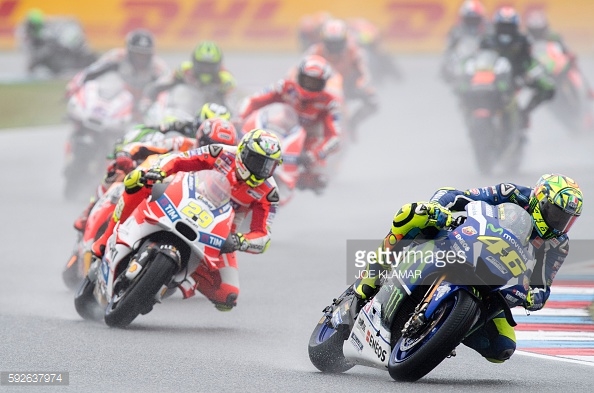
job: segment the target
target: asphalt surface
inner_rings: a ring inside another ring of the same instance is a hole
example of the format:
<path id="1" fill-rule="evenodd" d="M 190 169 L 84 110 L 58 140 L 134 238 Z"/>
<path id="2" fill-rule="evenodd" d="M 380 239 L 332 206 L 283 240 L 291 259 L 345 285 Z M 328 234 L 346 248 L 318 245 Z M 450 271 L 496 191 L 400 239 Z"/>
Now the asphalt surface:
<path id="1" fill-rule="evenodd" d="M 238 307 L 230 313 L 219 313 L 202 295 L 186 300 L 174 296 L 123 330 L 81 320 L 73 306 L 73 294 L 62 284 L 61 273 L 75 239 L 72 222 L 85 205 L 84 201 L 69 203 L 62 199 L 63 147 L 69 131 L 68 125 L 0 132 L 0 160 L 3 182 L 0 207 L 0 343 L 0 372 L 69 371 L 70 387 L 26 387 L 18 391 L 129 392 L 147 391 L 220 392 L 402 391 L 418 392 L 439 391 L 474 392 L 490 391 L 591 392 L 594 385 L 590 366 L 517 355 L 502 365 L 491 364 L 466 347 L 459 348 L 457 357 L 445 361 L 424 378 L 413 384 L 398 384 L 385 372 L 359 366 L 342 375 L 324 375 L 311 366 L 306 345 L 323 308 L 345 289 L 346 239 L 381 239 L 390 226 L 393 213 L 404 203 L 429 198 L 437 187 L 473 188 L 505 181 L 532 186 L 542 173 L 553 171 L 573 176 L 581 185 L 587 200 L 583 215 L 572 230 L 574 238 L 589 239 L 594 217 L 588 201 L 594 193 L 592 136 L 573 137 L 541 107 L 534 117 L 525 159 L 517 173 L 481 177 L 475 167 L 472 151 L 452 95 L 437 77 L 438 58 L 420 56 L 397 59 L 406 77 L 402 83 L 387 83 L 379 88 L 381 111 L 363 126 L 359 142 L 347 149 L 327 191 L 318 197 L 309 192 L 301 193 L 275 217 L 272 246 L 263 256 L 239 255 L 241 287 Z M 296 56 L 266 56 L 228 55 L 228 65 L 247 92 L 274 81 L 298 60 Z M 0 62 L 17 74 L 22 60 L 15 54 L 0 54 Z M 594 80 L 594 63 L 588 58 L 581 62 Z M 172 56 L 167 58 L 173 66 L 182 56 Z M 9 386 L 0 386 L 0 391 L 17 391 Z"/>

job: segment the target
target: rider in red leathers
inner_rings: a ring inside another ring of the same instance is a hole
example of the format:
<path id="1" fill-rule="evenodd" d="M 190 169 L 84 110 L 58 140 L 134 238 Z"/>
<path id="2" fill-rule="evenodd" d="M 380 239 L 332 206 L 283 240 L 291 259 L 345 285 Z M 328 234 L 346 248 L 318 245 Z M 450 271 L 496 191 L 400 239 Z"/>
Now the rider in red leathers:
<path id="1" fill-rule="evenodd" d="M 280 80 L 273 86 L 248 98 L 241 109 L 239 116 L 241 121 L 245 120 L 250 113 L 269 104 L 280 102 L 290 105 L 298 114 L 300 123 L 307 133 L 304 149 L 299 162 L 306 170 L 299 180 L 298 188 L 310 188 L 317 192 L 321 191 L 326 185 L 326 181 L 322 175 L 314 171 L 314 167 L 324 166 L 329 155 L 337 150 L 339 146 L 339 136 L 341 132 L 340 122 L 342 117 L 340 99 L 325 89 L 326 83 L 332 74 L 332 69 L 324 58 L 317 56 L 307 56 L 301 62 L 298 68 L 296 80 L 289 78 Z M 316 126 L 321 124 L 323 128 L 322 136 Z"/>
<path id="2" fill-rule="evenodd" d="M 342 75 L 345 100 L 360 100 L 362 104 L 349 118 L 349 129 L 353 135 L 360 123 L 378 110 L 378 104 L 375 90 L 371 85 L 371 77 L 367 60 L 362 49 L 350 34 L 346 22 L 339 19 L 332 19 L 323 24 L 321 32 L 321 42 L 313 45 L 308 49 L 307 54 L 320 56 L 326 59 L 334 71 Z"/>
<path id="3" fill-rule="evenodd" d="M 202 263 L 180 287 L 184 298 L 193 296 L 197 289 L 215 304 L 216 308 L 221 311 L 229 311 L 235 306 L 239 291 L 239 282 L 235 250 L 256 254 L 265 252 L 270 244 L 270 228 L 276 212 L 279 196 L 275 181 L 272 176 L 277 166 L 282 163 L 281 143 L 275 135 L 260 129 L 256 129 L 244 134 L 237 147 L 218 144 L 206 145 L 183 153 L 162 155 L 148 172 L 138 168 L 129 173 L 124 180 L 125 191 L 105 232 L 92 246 L 93 252 L 97 257 L 102 257 L 108 239 L 114 231 L 117 223 L 125 221 L 139 204 L 151 194 L 151 187 L 145 185 L 160 181 L 168 176 L 181 171 L 195 171 L 214 169 L 224 174 L 231 185 L 231 203 L 235 212 L 231 233 L 221 248 L 221 255 L 216 271 Z M 238 232 L 243 220 L 251 213 L 249 232 L 245 233 Z"/>

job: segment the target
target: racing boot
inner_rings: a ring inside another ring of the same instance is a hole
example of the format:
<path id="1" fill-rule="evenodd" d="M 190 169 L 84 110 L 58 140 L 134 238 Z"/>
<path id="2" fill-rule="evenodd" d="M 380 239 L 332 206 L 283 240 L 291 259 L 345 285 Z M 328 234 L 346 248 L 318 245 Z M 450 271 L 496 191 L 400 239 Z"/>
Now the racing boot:
<path id="1" fill-rule="evenodd" d="M 230 311 L 236 306 L 237 294 L 233 293 L 230 293 L 227 298 L 226 303 L 214 303 L 215 308 L 219 311 L 223 312 L 227 312 Z"/>

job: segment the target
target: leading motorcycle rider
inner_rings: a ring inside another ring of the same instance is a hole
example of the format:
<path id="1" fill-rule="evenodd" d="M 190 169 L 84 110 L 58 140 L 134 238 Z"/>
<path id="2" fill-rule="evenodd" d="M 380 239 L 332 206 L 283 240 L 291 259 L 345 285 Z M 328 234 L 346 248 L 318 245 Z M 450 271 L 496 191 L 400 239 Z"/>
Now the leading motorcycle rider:
<path id="1" fill-rule="evenodd" d="M 441 229 L 449 227 L 452 223 L 452 212 L 464 211 L 467 204 L 472 201 L 483 201 L 492 205 L 496 205 L 508 202 L 517 204 L 530 213 L 533 223 L 533 229 L 530 238 L 530 247 L 536 257 L 536 263 L 530 280 L 528 294 L 525 300 L 518 299 L 514 302 L 506 298 L 510 307 L 521 306 L 530 311 L 536 311 L 543 308 L 549 296 L 554 277 L 566 258 L 569 250 L 568 232 L 582 212 L 583 195 L 577 183 L 569 177 L 559 174 L 546 174 L 541 177 L 533 188 L 507 183 L 503 183 L 488 187 L 474 188 L 464 191 L 448 188 L 438 189 L 430 200 L 406 204 L 395 214 L 390 232 L 385 237 L 382 244 L 382 249 L 392 251 L 402 238 L 410 239 L 417 236 L 432 237 Z M 502 312 L 480 329 L 465 339 L 462 343 L 474 349 L 489 361 L 499 363 L 509 359 L 515 351 L 516 345 L 514 328 L 510 326 Z M 384 264 L 374 264 L 367 267 L 369 273 L 368 277 L 357 280 L 354 285 L 358 307 L 375 295 L 380 288 L 379 269 L 383 268 Z"/>
<path id="2" fill-rule="evenodd" d="M 228 311 L 235 307 L 239 292 L 238 272 L 235 251 L 240 251 L 256 254 L 265 252 L 270 244 L 270 229 L 279 201 L 278 189 L 272 176 L 277 166 L 283 162 L 280 141 L 275 135 L 260 129 L 255 129 L 243 135 L 237 147 L 218 144 L 207 145 L 184 153 L 163 155 L 149 171 L 135 169 L 124 178 L 125 191 L 104 234 L 92 246 L 93 253 L 98 257 L 102 257 L 106 243 L 118 222 L 124 222 L 139 204 L 150 195 L 151 189 L 150 185 L 180 171 L 197 171 L 211 169 L 219 171 L 225 175 L 231 185 L 231 203 L 235 211 L 235 217 L 230 234 L 221 248 L 221 256 L 225 266 L 214 272 L 204 264 L 200 265 L 180 287 L 185 298 L 193 296 L 197 289 L 215 304 L 216 308 L 221 311 Z M 250 231 L 246 233 L 237 232 L 247 213 L 251 213 Z"/>

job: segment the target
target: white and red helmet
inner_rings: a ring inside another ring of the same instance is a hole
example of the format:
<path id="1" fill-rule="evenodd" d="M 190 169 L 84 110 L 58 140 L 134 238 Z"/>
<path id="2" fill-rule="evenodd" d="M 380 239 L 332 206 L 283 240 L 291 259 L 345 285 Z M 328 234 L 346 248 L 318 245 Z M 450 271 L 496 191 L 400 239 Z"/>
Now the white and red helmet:
<path id="1" fill-rule="evenodd" d="M 237 145 L 237 133 L 233 124 L 228 120 L 220 118 L 210 118 L 212 119 L 207 119 L 201 124 L 196 133 L 196 147 L 212 144 L 216 144 Z"/>
<path id="2" fill-rule="evenodd" d="M 318 96 L 319 93 L 323 91 L 330 76 L 331 78 L 332 70 L 325 58 L 315 55 L 311 55 L 304 58 L 301 62 L 298 68 L 297 79 L 297 89 L 298 87 L 300 97 L 304 99 L 312 99 Z"/>
<path id="3" fill-rule="evenodd" d="M 348 28 L 346 22 L 340 19 L 332 19 L 324 23 L 320 34 L 324 47 L 329 54 L 338 54 L 343 52 L 347 48 Z"/>

